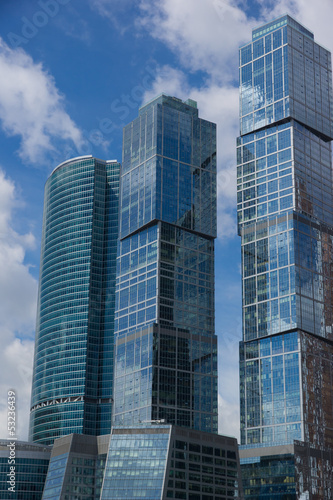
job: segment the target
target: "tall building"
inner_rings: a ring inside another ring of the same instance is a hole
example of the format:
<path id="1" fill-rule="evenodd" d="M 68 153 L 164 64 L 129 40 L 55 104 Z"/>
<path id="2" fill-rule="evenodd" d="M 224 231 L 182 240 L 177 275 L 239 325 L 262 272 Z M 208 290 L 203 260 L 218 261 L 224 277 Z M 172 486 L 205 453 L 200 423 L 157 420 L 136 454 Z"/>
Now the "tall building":
<path id="1" fill-rule="evenodd" d="M 115 328 L 114 425 L 135 425 L 141 422 L 164 419 L 168 423 L 210 432 L 217 432 L 217 341 L 214 331 L 214 242 L 216 235 L 216 125 L 198 117 L 196 103 L 190 100 L 183 102 L 177 98 L 161 95 L 142 107 L 137 118 L 124 128 L 123 155 L 121 178 L 119 243 L 117 266 Z"/>
<path id="2" fill-rule="evenodd" d="M 46 182 L 45 190 L 39 290 L 30 420 L 30 440 L 51 445 L 55 438 L 73 433 L 97 435 L 110 433 L 111 424 L 113 366 L 113 350 L 116 255 L 118 228 L 119 163 L 115 161 L 104 161 L 87 156 L 66 161 L 57 167 Z"/>
<path id="3" fill-rule="evenodd" d="M 237 141 L 237 193 L 238 226 L 242 244 L 243 338 L 240 347 L 241 454 L 245 498 L 282 498 L 331 498 L 333 433 L 333 297 L 332 293 L 333 229 L 333 208 L 331 142 L 333 137 L 331 54 L 314 41 L 314 34 L 287 15 L 252 31 L 252 42 L 240 48 L 240 136 Z"/>

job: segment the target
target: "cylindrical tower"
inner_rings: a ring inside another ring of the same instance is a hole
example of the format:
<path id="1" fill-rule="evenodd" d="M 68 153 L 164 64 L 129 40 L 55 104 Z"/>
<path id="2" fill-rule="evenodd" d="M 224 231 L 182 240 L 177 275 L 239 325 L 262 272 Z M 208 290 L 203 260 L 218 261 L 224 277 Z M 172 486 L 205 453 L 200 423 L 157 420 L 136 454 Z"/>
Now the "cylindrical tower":
<path id="1" fill-rule="evenodd" d="M 120 165 L 115 161 L 104 162 L 88 155 L 66 161 L 57 167 L 46 182 L 45 190 L 39 290 L 30 420 L 30 440 L 52 445 L 55 438 L 72 433 L 82 433 L 96 435 L 111 432 L 111 405 L 112 397 L 115 269 L 118 228 L 118 202 Z"/>

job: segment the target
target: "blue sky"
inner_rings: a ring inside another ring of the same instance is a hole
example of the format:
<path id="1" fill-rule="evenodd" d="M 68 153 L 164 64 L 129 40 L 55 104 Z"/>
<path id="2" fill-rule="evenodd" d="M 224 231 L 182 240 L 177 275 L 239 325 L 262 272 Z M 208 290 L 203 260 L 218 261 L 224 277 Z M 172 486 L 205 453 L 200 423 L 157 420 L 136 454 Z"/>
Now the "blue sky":
<path id="1" fill-rule="evenodd" d="M 197 101 L 200 117 L 218 123 L 218 238 L 216 244 L 216 332 L 219 337 L 219 390 L 220 432 L 239 436 L 238 347 L 241 330 L 240 240 L 236 234 L 235 211 L 236 176 L 235 171 L 235 141 L 238 134 L 238 47 L 251 39 L 251 28 L 288 12 L 315 33 L 315 40 L 332 50 L 331 22 L 333 11 L 333 0 L 283 0 L 279 2 L 262 0 L 17 0 L 0 0 L 0 340 L 2 348 L 0 354 L 0 437 L 6 437 L 6 395 L 9 388 L 17 390 L 18 406 L 18 437 L 26 440 L 28 422 L 38 279 L 44 183 L 54 167 L 67 158 L 88 154 L 105 159 L 121 159 L 122 127 L 137 116 L 139 105 L 162 92 L 185 99 L 191 98 Z"/>

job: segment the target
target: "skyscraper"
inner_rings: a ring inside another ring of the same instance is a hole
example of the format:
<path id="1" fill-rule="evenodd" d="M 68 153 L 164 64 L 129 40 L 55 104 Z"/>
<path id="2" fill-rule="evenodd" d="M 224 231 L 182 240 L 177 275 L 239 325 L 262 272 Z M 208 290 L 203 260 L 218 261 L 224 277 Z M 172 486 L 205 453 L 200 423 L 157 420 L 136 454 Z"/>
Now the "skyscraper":
<path id="1" fill-rule="evenodd" d="M 217 433 L 217 342 L 214 331 L 214 241 L 216 234 L 216 125 L 198 117 L 196 103 L 190 100 L 183 102 L 177 98 L 161 95 L 140 109 L 139 117 L 124 128 L 123 159 L 121 179 L 119 247 L 117 265 L 115 328 L 114 425 L 130 425 L 147 421 L 163 419 L 169 423 Z"/>
<path id="2" fill-rule="evenodd" d="M 87 156 L 66 161 L 58 166 L 47 180 L 45 188 L 42 246 L 32 391 L 30 425 L 30 440 L 51 445 L 55 438 L 72 433 L 80 433 L 96 435 L 110 433 L 111 421 L 113 366 L 113 336 L 115 289 L 116 255 L 118 228 L 119 163 L 112 161 L 107 162 Z"/>
<path id="3" fill-rule="evenodd" d="M 243 481 L 246 498 L 297 498 L 308 493 L 307 498 L 328 498 L 332 482 L 333 416 L 333 330 L 332 262 L 333 252 L 333 209 L 331 143 L 333 137 L 332 110 L 331 56 L 329 52 L 315 42 L 313 34 L 287 15 L 252 31 L 252 42 L 240 48 L 240 136 L 237 141 L 237 193 L 238 226 L 242 241 L 243 325 L 243 341 L 240 347 L 241 455 L 243 466 Z"/>

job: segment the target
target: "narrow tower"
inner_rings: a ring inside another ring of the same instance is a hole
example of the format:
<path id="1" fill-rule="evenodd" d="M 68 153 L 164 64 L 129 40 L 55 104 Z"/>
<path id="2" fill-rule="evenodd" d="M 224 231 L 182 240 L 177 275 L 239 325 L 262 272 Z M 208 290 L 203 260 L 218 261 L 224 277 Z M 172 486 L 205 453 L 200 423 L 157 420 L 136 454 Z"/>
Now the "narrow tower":
<path id="1" fill-rule="evenodd" d="M 118 226 L 119 162 L 113 161 L 107 162 L 87 156 L 66 161 L 57 167 L 46 182 L 45 190 L 39 290 L 30 420 L 30 440 L 51 445 L 56 438 L 73 433 L 97 435 L 109 433 L 111 428 L 112 387 L 113 373 L 113 347 L 116 257 Z"/>
<path id="2" fill-rule="evenodd" d="M 217 343 L 214 331 L 214 242 L 216 235 L 216 125 L 198 117 L 196 103 L 190 100 L 183 102 L 179 99 L 161 95 L 140 109 L 139 116 L 124 129 L 123 158 L 121 181 L 120 237 L 117 267 L 115 331 L 114 425 L 129 425 L 147 421 L 164 419 L 168 423 L 217 433 Z"/>
<path id="3" fill-rule="evenodd" d="M 238 228 L 242 240 L 243 340 L 240 347 L 241 455 L 243 466 L 243 484 L 246 498 L 300 498 L 300 494 L 310 494 L 305 498 L 328 498 L 332 477 L 333 420 L 333 354 L 332 307 L 333 211 L 331 141 L 333 137 L 332 110 L 331 56 L 329 52 L 315 42 L 313 34 L 287 15 L 252 31 L 252 42 L 240 48 L 240 136 L 237 141 Z M 324 496 L 310 496 L 318 493 Z"/>

